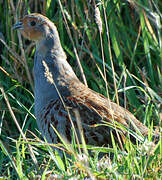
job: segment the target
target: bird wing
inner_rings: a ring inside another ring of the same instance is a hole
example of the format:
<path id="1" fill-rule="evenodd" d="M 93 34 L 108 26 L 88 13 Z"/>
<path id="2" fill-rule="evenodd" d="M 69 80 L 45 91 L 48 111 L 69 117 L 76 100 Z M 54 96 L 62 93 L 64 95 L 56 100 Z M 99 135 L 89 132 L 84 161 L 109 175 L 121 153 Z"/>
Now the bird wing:
<path id="1" fill-rule="evenodd" d="M 70 91 L 72 92 L 75 91 L 76 88 L 78 94 L 74 93 L 71 94 L 73 95 L 66 98 L 76 103 L 84 105 L 88 108 L 94 112 L 95 112 L 101 116 L 99 117 L 102 117 L 98 123 L 100 123 L 103 119 L 110 123 L 114 124 L 118 123 L 123 125 L 123 126 L 131 128 L 133 130 L 137 129 L 143 136 L 148 135 L 148 128 L 138 120 L 135 117 L 135 116 L 126 109 L 114 103 L 104 96 L 86 87 L 84 84 L 80 83 L 75 83 L 69 88 L 74 89 Z"/>

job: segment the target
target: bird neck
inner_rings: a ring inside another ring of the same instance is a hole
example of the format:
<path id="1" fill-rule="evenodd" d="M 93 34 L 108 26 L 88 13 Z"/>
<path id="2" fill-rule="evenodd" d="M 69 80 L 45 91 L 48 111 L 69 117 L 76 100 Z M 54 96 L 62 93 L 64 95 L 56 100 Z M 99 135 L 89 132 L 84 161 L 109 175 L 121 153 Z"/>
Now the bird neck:
<path id="1" fill-rule="evenodd" d="M 69 64 L 66 60 L 66 56 L 61 46 L 55 46 L 52 48 L 48 48 L 44 47 L 44 52 L 40 47 L 41 47 L 45 46 L 40 44 L 39 43 L 39 47 L 39 49 L 37 45 L 36 50 L 34 62 L 34 70 L 35 90 L 35 104 L 36 116 L 37 116 L 44 106 L 48 104 L 52 99 L 55 100 L 59 98 L 58 92 L 55 87 L 55 86 L 56 85 L 59 91 L 63 96 L 68 96 L 70 93 L 68 89 L 68 85 L 69 85 L 71 80 L 75 79 L 79 81 L 76 76 L 74 72 Z M 42 62 L 44 61 L 47 66 L 49 70 L 48 70 L 51 74 L 54 81 L 55 85 L 53 84 L 50 83 L 45 75 L 46 71 L 46 69 Z"/>
<path id="2" fill-rule="evenodd" d="M 61 56 L 65 59 L 66 59 L 66 56 L 60 42 L 59 36 L 57 30 L 55 26 L 53 26 L 50 30 L 46 31 L 45 32 L 41 39 L 38 39 L 38 41 L 36 41 L 36 51 L 43 56 L 46 56 L 48 52 L 49 53 L 50 53 L 58 57 Z"/>

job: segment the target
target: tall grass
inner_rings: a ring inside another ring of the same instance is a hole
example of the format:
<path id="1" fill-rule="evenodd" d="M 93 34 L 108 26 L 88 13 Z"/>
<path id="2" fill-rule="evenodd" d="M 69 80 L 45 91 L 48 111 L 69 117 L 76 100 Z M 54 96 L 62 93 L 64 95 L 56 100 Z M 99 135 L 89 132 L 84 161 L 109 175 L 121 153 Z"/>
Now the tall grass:
<path id="1" fill-rule="evenodd" d="M 0 1 L 0 77 L 0 84 L 1 88 L 0 99 L 0 143 L 1 147 L 0 160 L 0 179 L 46 179 L 49 177 L 59 179 L 84 179 L 89 176 L 92 179 L 160 179 L 161 174 L 160 159 L 160 154 L 162 154 L 162 147 L 161 140 L 152 150 L 152 141 L 151 137 L 136 145 L 132 144 L 128 139 L 122 152 L 114 142 L 112 148 L 108 148 L 88 146 L 92 150 L 91 154 L 84 153 L 82 154 L 78 152 L 75 142 L 71 146 L 65 142 L 64 145 L 56 145 L 57 148 L 65 149 L 73 156 L 69 159 L 66 153 L 63 158 L 46 143 L 40 140 L 40 135 L 37 129 L 34 113 L 33 74 L 32 73 L 34 53 L 34 43 L 24 39 L 18 34 L 12 30 L 13 24 L 26 14 L 33 12 L 38 12 L 44 14 L 55 23 L 58 29 L 62 45 L 68 57 L 68 61 L 72 66 L 78 77 L 92 89 L 104 95 L 129 110 L 143 123 L 151 129 L 153 125 L 159 132 L 162 114 L 161 113 L 162 91 L 162 52 L 162 45 L 160 32 L 161 26 L 160 1 L 154 0 L 132 1 L 134 0 L 90 1 L 79 0 L 61 1 L 42 0 L 44 1 L 9 0 L 11 1 Z M 99 157 L 100 152 L 106 152 L 108 156 L 101 159 Z M 99 21 L 96 21 L 96 7 L 97 9 Z M 113 159 L 109 158 L 113 153 Z"/>

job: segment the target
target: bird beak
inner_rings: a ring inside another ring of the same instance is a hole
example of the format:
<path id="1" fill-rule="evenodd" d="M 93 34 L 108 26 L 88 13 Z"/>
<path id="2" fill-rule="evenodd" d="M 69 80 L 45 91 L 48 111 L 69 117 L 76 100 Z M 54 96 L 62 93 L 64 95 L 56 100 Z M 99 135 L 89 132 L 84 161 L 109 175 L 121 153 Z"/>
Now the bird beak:
<path id="1" fill-rule="evenodd" d="M 14 25 L 12 28 L 13 30 L 20 29 L 24 29 L 23 23 L 21 22 L 19 22 L 15 24 Z"/>

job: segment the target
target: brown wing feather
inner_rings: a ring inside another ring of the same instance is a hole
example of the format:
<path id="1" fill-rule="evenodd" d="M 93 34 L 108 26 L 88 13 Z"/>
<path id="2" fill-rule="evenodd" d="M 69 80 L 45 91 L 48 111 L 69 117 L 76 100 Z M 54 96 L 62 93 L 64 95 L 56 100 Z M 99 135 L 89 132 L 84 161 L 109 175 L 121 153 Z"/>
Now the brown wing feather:
<path id="1" fill-rule="evenodd" d="M 135 125 L 144 136 L 148 134 L 148 128 L 139 121 L 136 119 L 134 115 L 124 108 L 109 100 L 105 97 L 103 95 L 99 94 L 92 90 L 88 88 L 84 85 L 81 83 L 75 83 L 74 82 L 73 87 L 71 87 L 72 93 L 74 91 L 72 89 L 77 88 L 78 96 L 77 96 L 76 92 L 71 94 L 73 95 L 67 98 L 70 99 L 70 100 L 81 104 L 84 104 L 90 109 L 97 112 L 101 117 L 109 122 L 113 123 L 113 120 L 127 127 L 129 126 L 130 128 L 134 129 L 132 123 Z"/>

